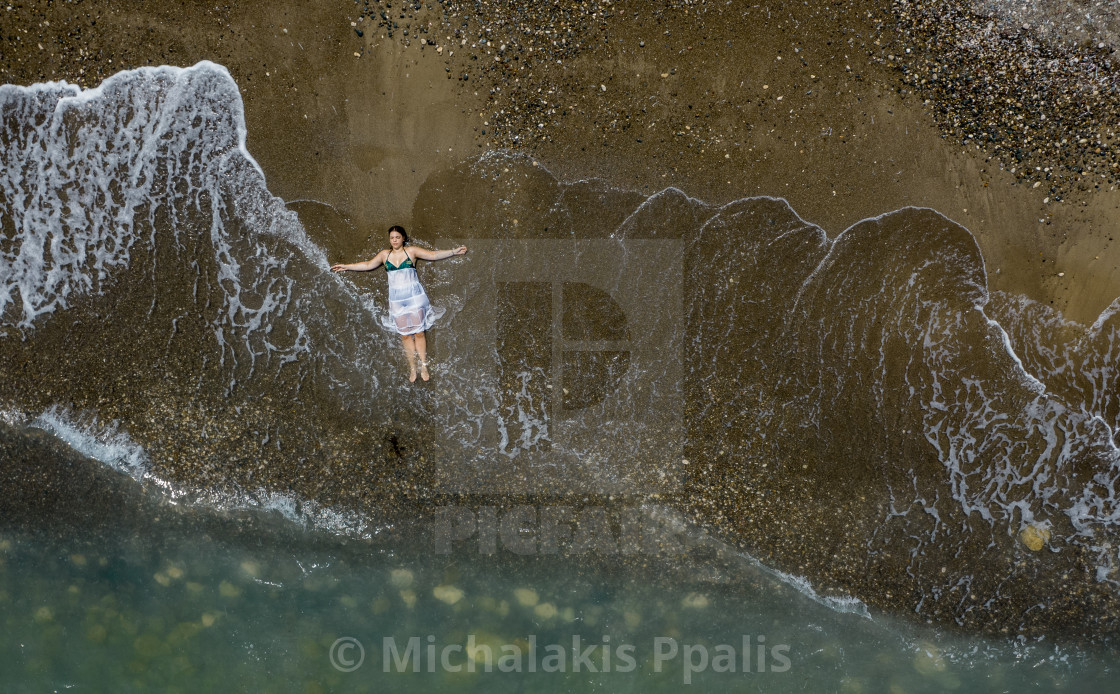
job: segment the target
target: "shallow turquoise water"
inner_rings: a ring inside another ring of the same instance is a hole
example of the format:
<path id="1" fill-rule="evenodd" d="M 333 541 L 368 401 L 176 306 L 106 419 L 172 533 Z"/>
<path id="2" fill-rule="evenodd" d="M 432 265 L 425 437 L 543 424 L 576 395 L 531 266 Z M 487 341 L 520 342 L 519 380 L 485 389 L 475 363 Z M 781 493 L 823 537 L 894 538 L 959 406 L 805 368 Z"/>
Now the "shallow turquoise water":
<path id="1" fill-rule="evenodd" d="M 885 616 L 838 612 L 746 560 L 690 564 L 662 556 L 627 562 L 558 556 L 436 554 L 425 541 L 403 542 L 390 549 L 361 542 L 342 542 L 297 530 L 240 532 L 233 536 L 181 525 L 169 530 L 156 525 L 104 538 L 49 538 L 8 531 L 0 535 L 1 690 L 13 692 L 74 691 L 523 692 L 641 691 L 818 692 L 1114 692 L 1116 656 L 1045 643 L 1000 642 L 919 628 Z M 475 650 L 473 664 L 463 651 L 471 644 L 492 648 L 491 672 L 485 672 L 485 650 Z M 415 638 L 416 673 L 407 646 Z M 749 672 L 742 672 L 744 651 L 750 654 Z M 281 528 L 287 521 L 265 521 Z"/>

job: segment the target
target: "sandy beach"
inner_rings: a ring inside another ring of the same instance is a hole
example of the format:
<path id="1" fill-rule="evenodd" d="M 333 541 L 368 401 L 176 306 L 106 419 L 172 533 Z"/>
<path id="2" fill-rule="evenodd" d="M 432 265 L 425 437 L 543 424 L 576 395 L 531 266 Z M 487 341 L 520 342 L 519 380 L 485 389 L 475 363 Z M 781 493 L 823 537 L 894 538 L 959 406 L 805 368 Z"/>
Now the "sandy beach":
<path id="1" fill-rule="evenodd" d="M 910 205 L 934 208 L 974 232 L 983 250 L 990 288 L 1020 293 L 1058 308 L 1069 318 L 1088 323 L 1120 293 L 1120 248 L 1116 241 L 1120 208 L 1116 171 L 1055 195 L 1038 177 L 1017 172 L 990 147 L 966 144 L 935 114 L 952 109 L 962 90 L 915 90 L 898 64 L 923 49 L 917 34 L 901 33 L 901 17 L 888 2 L 730 4 L 596 2 L 516 13 L 496 5 L 473 13 L 456 3 L 380 3 L 280 2 L 264 6 L 170 7 L 157 2 L 114 8 L 24 2 L 0 7 L 4 38 L 0 81 L 17 84 L 63 79 L 90 88 L 118 70 L 146 65 L 189 65 L 205 58 L 226 66 L 243 91 L 250 151 L 265 170 L 271 192 L 287 200 L 324 202 L 300 208 L 309 229 L 342 258 L 379 247 L 368 235 L 397 221 L 409 225 L 418 189 L 431 174 L 500 146 L 530 155 L 565 181 L 599 176 L 612 185 L 646 192 L 672 186 L 707 202 L 722 203 L 754 194 L 784 197 L 802 217 L 835 235 L 859 220 Z M 1003 66 L 978 55 L 975 74 L 996 74 Z M 1117 161 L 1116 149 L 1106 150 L 1105 171 Z"/>

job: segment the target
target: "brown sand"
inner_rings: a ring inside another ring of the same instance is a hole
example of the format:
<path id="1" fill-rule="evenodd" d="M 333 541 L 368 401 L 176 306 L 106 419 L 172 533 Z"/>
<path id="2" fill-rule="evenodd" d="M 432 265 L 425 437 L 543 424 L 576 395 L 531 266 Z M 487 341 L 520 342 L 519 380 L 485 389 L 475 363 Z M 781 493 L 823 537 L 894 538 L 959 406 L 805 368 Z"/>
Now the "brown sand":
<path id="1" fill-rule="evenodd" d="M 933 207 L 975 232 L 985 256 L 991 288 L 1017 292 L 1051 304 L 1075 320 L 1090 321 L 1120 293 L 1120 192 L 1103 186 L 1044 203 L 1047 193 L 1000 168 L 987 152 L 942 137 L 929 104 L 906 90 L 897 72 L 875 60 L 875 21 L 890 3 L 735 3 L 731 6 L 618 2 L 576 27 L 583 44 L 560 63 L 538 59 L 530 70 L 480 69 L 498 48 L 462 44 L 441 21 L 440 8 L 424 8 L 410 24 L 427 26 L 429 46 L 397 33 L 390 39 L 355 3 L 279 2 L 241 8 L 140 3 L 128 9 L 23 1 L 0 6 L 0 81 L 19 84 L 61 79 L 92 87 L 117 70 L 150 64 L 188 65 L 205 58 L 227 66 L 244 92 L 249 148 L 265 170 L 271 191 L 287 200 L 312 200 L 329 204 L 338 214 L 301 208 L 313 230 L 339 260 L 380 246 L 369 234 L 395 222 L 409 224 L 414 198 L 427 176 L 498 145 L 515 145 L 564 178 L 602 177 L 612 184 L 645 192 L 675 185 L 694 197 L 718 203 L 756 194 L 785 197 L 799 214 L 834 235 L 861 219 L 909 205 Z M 531 108 L 542 94 L 552 109 Z M 472 32 L 484 24 L 470 17 Z"/>

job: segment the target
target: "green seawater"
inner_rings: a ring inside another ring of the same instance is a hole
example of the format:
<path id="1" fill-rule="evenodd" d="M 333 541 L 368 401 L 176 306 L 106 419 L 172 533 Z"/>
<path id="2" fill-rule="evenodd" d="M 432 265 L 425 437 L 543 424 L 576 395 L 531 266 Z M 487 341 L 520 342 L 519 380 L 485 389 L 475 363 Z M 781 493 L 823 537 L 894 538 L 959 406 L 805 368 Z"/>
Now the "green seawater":
<path id="1" fill-rule="evenodd" d="M 653 556 L 632 560 L 554 555 L 478 554 L 468 545 L 451 554 L 437 554 L 429 542 L 342 541 L 301 529 L 269 512 L 253 512 L 262 517 L 258 528 L 223 534 L 221 522 L 202 526 L 153 522 L 147 527 L 96 537 L 8 530 L 0 534 L 0 692 L 162 692 L 895 692 L 1115 692 L 1117 657 L 1106 649 L 972 637 L 912 624 L 892 616 L 837 610 L 748 559 L 682 565 L 678 558 Z"/>

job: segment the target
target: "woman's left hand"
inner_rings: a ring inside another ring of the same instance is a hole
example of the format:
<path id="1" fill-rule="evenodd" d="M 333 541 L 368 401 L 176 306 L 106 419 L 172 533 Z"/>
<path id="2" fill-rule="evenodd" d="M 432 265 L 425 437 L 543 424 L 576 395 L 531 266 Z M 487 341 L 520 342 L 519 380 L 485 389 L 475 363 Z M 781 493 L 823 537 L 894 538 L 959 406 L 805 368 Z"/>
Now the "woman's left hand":
<path id="1" fill-rule="evenodd" d="M 453 255 L 461 255 L 465 254 L 468 250 L 466 246 L 461 246 L 453 250 Z"/>

